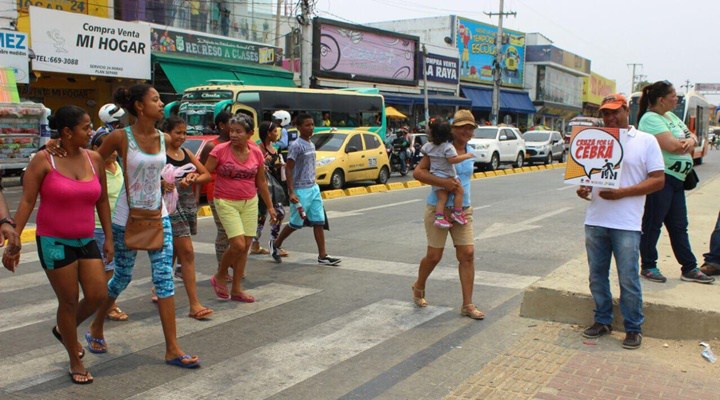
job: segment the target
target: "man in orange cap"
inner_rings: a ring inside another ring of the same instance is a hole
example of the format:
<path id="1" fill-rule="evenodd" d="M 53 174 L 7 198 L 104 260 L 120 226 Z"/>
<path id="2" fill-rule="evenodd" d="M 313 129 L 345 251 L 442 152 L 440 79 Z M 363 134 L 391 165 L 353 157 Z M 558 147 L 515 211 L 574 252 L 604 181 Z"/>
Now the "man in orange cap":
<path id="1" fill-rule="evenodd" d="M 618 93 L 603 98 L 600 109 L 605 127 L 627 129 L 626 139 L 622 141 L 623 151 L 622 172 L 618 189 L 593 188 L 586 186 L 579 186 L 577 196 L 590 201 L 585 217 L 585 239 L 589 268 L 589 287 L 595 303 L 594 324 L 582 332 L 585 338 L 596 338 L 612 332 L 613 306 L 609 278 L 611 260 L 614 254 L 616 262 L 620 287 L 620 308 L 623 315 L 626 336 L 621 346 L 627 349 L 635 349 L 641 347 L 644 316 L 642 310 L 642 295 L 639 273 L 639 250 L 642 220 L 646 195 L 664 188 L 664 163 L 659 145 L 652 135 L 638 130 L 628 124 L 629 111 L 626 97 Z"/>

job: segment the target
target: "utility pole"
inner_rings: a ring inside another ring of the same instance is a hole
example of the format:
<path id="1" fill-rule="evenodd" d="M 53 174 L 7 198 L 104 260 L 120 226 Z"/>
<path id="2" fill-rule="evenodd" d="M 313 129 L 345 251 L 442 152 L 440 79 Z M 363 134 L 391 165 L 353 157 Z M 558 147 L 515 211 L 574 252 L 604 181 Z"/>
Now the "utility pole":
<path id="1" fill-rule="evenodd" d="M 688 91 L 695 86 L 690 83 L 690 80 L 686 79 L 685 82 L 685 84 L 680 86 L 681 88 L 685 88 L 685 92 L 687 95 Z"/>
<path id="2" fill-rule="evenodd" d="M 280 47 L 280 22 L 282 6 L 282 0 L 277 0 L 276 14 L 275 29 L 275 47 L 278 48 Z"/>
<path id="3" fill-rule="evenodd" d="M 308 0 L 301 0 L 302 16 L 303 17 L 298 19 L 301 24 L 301 86 L 304 88 L 310 88 L 310 78 L 312 66 L 312 37 L 310 16 L 312 11 Z"/>
<path id="4" fill-rule="evenodd" d="M 495 55 L 493 63 L 493 82 L 492 105 L 491 115 L 490 118 L 492 125 L 497 125 L 499 116 L 499 100 L 500 86 L 502 82 L 501 70 L 501 66 L 503 55 L 501 49 L 502 49 L 503 25 L 503 17 L 511 15 L 516 16 L 517 12 L 504 12 L 504 0 L 500 0 L 499 9 L 499 13 L 484 13 L 492 18 L 494 15 L 499 17 L 495 48 Z"/>
<path id="5" fill-rule="evenodd" d="M 422 45 L 423 59 L 423 64 L 424 98 L 424 112 L 426 132 L 429 132 L 429 101 L 428 97 L 427 76 L 427 66 L 426 62 L 427 56 L 427 50 L 425 44 Z"/>
<path id="6" fill-rule="evenodd" d="M 637 76 L 636 73 L 636 67 L 641 67 L 642 69 L 643 64 L 639 63 L 630 63 L 626 65 L 633 68 L 632 69 L 632 74 L 631 85 L 630 94 L 632 94 L 635 90 L 636 80 L 635 80 Z"/>

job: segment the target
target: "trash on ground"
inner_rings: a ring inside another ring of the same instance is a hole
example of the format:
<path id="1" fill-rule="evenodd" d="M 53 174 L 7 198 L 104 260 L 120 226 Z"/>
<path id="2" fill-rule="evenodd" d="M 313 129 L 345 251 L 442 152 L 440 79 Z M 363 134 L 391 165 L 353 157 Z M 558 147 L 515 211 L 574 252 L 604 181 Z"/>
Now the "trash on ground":
<path id="1" fill-rule="evenodd" d="M 717 361 L 717 357 L 714 354 L 709 344 L 705 342 L 700 342 L 699 344 L 704 347 L 704 349 L 701 354 L 703 358 L 712 363 L 714 363 Z"/>

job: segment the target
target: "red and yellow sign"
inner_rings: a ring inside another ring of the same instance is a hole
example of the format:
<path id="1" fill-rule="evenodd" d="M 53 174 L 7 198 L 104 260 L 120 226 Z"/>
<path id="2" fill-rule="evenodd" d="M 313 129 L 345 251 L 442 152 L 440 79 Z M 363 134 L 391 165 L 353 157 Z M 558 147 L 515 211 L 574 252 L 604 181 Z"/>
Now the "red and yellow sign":
<path id="1" fill-rule="evenodd" d="M 570 143 L 570 156 L 567 163 L 565 175 L 565 183 L 574 185 L 595 186 L 609 188 L 619 188 L 623 154 L 623 148 L 621 143 L 625 137 L 627 131 L 615 128 L 593 127 L 585 127 L 575 126 L 573 132 Z"/>
<path id="2" fill-rule="evenodd" d="M 583 102 L 587 102 L 599 105 L 601 104 L 603 98 L 613 93 L 616 93 L 616 84 L 615 80 L 608 79 L 596 73 L 592 72 L 590 77 L 583 78 Z"/>

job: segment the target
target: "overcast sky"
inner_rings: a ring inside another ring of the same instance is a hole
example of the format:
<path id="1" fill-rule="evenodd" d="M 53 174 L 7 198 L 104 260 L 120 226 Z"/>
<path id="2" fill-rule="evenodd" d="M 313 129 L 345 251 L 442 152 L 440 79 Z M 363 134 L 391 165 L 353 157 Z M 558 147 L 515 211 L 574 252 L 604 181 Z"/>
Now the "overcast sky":
<path id="1" fill-rule="evenodd" d="M 679 92 L 685 91 L 681 87 L 687 79 L 692 83 L 720 83 L 720 48 L 717 44 L 720 33 L 720 2 L 713 0 L 610 0 L 601 1 L 580 0 L 505 0 L 505 11 L 516 11 L 518 16 L 505 18 L 504 26 L 521 32 L 540 32 L 554 42 L 555 46 L 589 59 L 593 71 L 616 81 L 619 91 L 630 92 L 632 72 L 628 63 L 644 64 L 636 73 L 643 73 L 650 82 L 666 79 L 674 83 Z M 497 17 L 491 19 L 482 12 L 498 11 L 500 0 L 317 0 L 316 13 L 322 17 L 349 22 L 360 23 L 446 15 L 458 15 L 497 25 Z M 720 102 L 720 97 L 714 96 L 710 99 L 716 103 Z"/>

